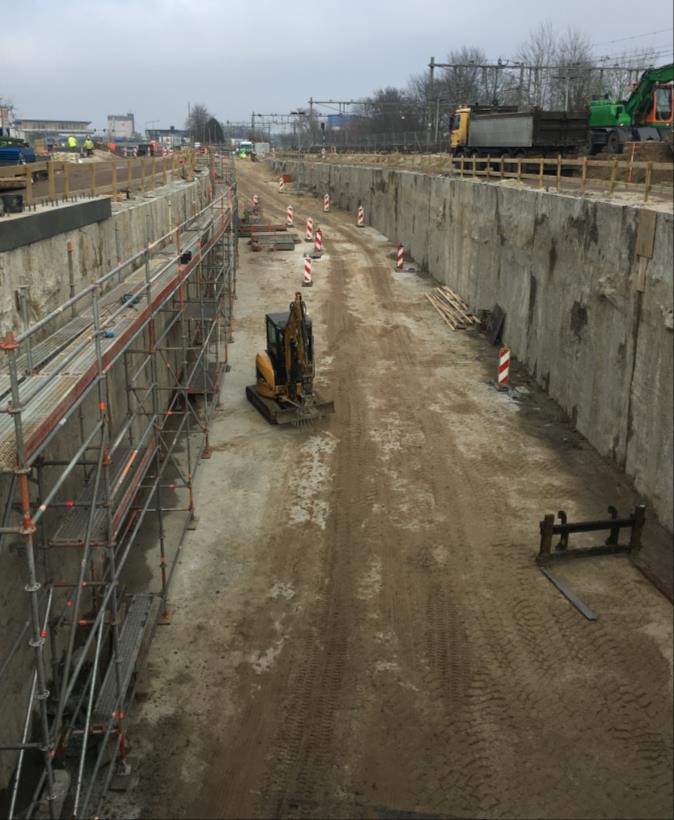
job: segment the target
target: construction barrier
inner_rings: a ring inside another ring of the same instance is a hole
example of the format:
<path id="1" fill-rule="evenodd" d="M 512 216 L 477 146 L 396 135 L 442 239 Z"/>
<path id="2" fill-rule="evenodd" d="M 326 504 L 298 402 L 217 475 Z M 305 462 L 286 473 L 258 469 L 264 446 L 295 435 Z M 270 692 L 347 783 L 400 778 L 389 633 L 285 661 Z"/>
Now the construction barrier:
<path id="1" fill-rule="evenodd" d="M 314 240 L 313 229 L 314 225 L 312 217 L 308 217 L 306 222 L 305 241 L 308 242 L 313 242 Z"/>
<path id="2" fill-rule="evenodd" d="M 397 248 L 396 257 L 396 269 L 400 271 L 404 270 L 404 259 L 405 255 L 403 243 L 400 243 Z"/>
<path id="3" fill-rule="evenodd" d="M 302 286 L 305 287 L 311 287 L 313 283 L 312 280 L 312 259 L 308 256 L 304 256 L 304 270 Z"/>
<path id="4" fill-rule="evenodd" d="M 325 193 L 323 199 L 323 211 L 325 212 L 329 212 L 330 208 L 330 197 L 328 193 Z"/>
<path id="5" fill-rule="evenodd" d="M 499 351 L 498 378 L 498 388 L 504 388 L 507 386 L 509 379 L 509 371 L 511 354 L 510 349 L 506 347 L 502 347 Z"/>
<path id="6" fill-rule="evenodd" d="M 358 206 L 357 219 L 357 227 L 365 227 L 365 210 L 363 206 Z"/>
<path id="7" fill-rule="evenodd" d="M 282 175 L 279 179 L 279 193 L 284 193 L 285 187 L 285 181 L 283 176 Z"/>
<path id="8" fill-rule="evenodd" d="M 314 247 L 313 258 L 319 258 L 322 254 L 322 232 L 320 228 L 317 228 L 315 232 L 314 243 Z"/>
<path id="9" fill-rule="evenodd" d="M 286 223 L 287 227 L 292 227 L 294 223 L 294 210 L 292 205 L 288 205 L 286 215 Z"/>

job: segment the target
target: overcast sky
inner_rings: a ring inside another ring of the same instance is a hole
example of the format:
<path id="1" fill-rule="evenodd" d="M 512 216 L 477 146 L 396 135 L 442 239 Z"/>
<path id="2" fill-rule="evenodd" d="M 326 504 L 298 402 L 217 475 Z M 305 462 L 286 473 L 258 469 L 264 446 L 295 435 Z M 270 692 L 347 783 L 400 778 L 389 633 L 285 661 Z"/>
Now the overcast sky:
<path id="1" fill-rule="evenodd" d="M 319 2 L 272 0 L 221 2 L 214 0 L 71 0 L 54 3 L 43 0 L 1 2 L 0 96 L 13 102 L 17 116 L 90 120 L 97 129 L 105 129 L 107 113 L 134 112 L 137 128 L 183 126 L 189 101 L 204 103 L 220 120 L 250 120 L 251 112 L 285 114 L 313 98 L 358 98 L 386 85 L 405 86 L 410 76 L 424 71 L 431 55 L 442 61 L 450 50 L 466 45 L 482 47 L 489 59 L 512 58 L 529 30 L 547 18 L 559 29 L 575 26 L 588 35 L 599 57 L 646 45 L 672 51 L 672 0 L 650 0 L 640 7 L 634 0 L 613 0 L 609 4 L 595 0 L 521 0 L 508 4 L 497 0 L 385 2 L 381 0 L 323 0 Z"/>

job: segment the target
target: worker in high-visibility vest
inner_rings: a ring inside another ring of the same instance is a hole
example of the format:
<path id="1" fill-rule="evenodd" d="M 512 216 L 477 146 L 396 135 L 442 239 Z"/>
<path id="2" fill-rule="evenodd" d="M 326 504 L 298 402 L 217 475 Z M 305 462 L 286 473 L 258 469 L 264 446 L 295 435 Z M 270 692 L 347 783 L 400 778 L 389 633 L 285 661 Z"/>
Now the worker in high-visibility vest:
<path id="1" fill-rule="evenodd" d="M 77 147 L 77 138 L 74 136 L 69 136 L 67 140 L 67 144 L 68 148 L 72 149 L 76 149 Z"/>
<path id="2" fill-rule="evenodd" d="M 86 156 L 93 156 L 94 148 L 94 143 L 90 137 L 87 137 L 84 141 L 83 146 Z"/>

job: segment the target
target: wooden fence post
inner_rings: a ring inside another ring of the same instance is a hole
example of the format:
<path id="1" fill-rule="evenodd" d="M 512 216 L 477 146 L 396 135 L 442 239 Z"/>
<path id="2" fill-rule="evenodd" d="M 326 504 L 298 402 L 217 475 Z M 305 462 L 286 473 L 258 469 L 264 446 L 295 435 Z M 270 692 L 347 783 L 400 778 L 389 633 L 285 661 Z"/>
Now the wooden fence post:
<path id="1" fill-rule="evenodd" d="M 581 190 L 584 191 L 586 187 L 587 179 L 588 161 L 588 157 L 585 155 L 582 160 L 582 165 L 581 186 Z"/>
<path id="2" fill-rule="evenodd" d="M 25 176 L 26 180 L 25 195 L 25 204 L 29 206 L 33 205 L 33 186 L 32 171 L 31 166 L 28 162 L 25 166 Z"/>
<path id="3" fill-rule="evenodd" d="M 522 159 L 521 157 L 517 157 L 517 181 L 521 183 L 522 175 Z"/>
<path id="4" fill-rule="evenodd" d="M 131 193 L 133 183 L 132 160 L 127 158 L 127 186 L 129 194 Z"/>
<path id="5" fill-rule="evenodd" d="M 145 162 L 145 156 L 140 158 L 141 182 L 141 192 L 145 194 L 146 186 Z"/>
<path id="6" fill-rule="evenodd" d="M 539 162 L 539 187 L 543 187 L 544 185 L 544 158 L 541 158 Z"/>
<path id="7" fill-rule="evenodd" d="M 70 164 L 68 161 L 64 161 L 63 172 L 63 199 L 68 201 L 70 194 Z"/>
<path id="8" fill-rule="evenodd" d="M 644 186 L 644 202 L 648 201 L 650 192 L 652 185 L 653 161 L 648 161 L 647 163 L 646 176 Z"/>
<path id="9" fill-rule="evenodd" d="M 616 178 L 618 161 L 617 157 L 614 157 L 611 171 L 609 189 L 609 199 L 613 196 L 615 188 L 616 182 Z"/>
<path id="10" fill-rule="evenodd" d="M 561 154 L 558 154 L 557 159 L 557 170 L 556 177 L 557 191 L 560 191 L 561 185 L 561 181 L 562 159 Z"/>
<path id="11" fill-rule="evenodd" d="M 156 174 L 156 156 L 153 155 L 151 158 L 151 173 L 152 181 L 151 188 L 155 188 Z"/>
<path id="12" fill-rule="evenodd" d="M 56 198 L 55 189 L 55 176 L 54 161 L 49 159 L 48 164 L 48 198 L 50 202 L 54 202 Z"/>
<path id="13" fill-rule="evenodd" d="M 117 186 L 117 164 L 116 159 L 112 161 L 111 172 L 111 181 L 112 193 L 113 199 L 116 199 L 118 191 Z"/>

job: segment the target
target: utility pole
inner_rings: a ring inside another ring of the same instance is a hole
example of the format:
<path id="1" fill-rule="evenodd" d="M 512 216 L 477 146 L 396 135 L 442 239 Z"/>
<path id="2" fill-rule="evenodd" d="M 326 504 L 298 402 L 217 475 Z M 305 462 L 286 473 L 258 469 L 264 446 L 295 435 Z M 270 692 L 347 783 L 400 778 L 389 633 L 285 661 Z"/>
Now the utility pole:
<path id="1" fill-rule="evenodd" d="M 433 56 L 431 56 L 429 66 L 429 83 L 427 96 L 428 102 L 428 109 L 427 114 L 428 118 L 427 135 L 427 147 L 430 147 L 431 136 L 432 110 L 434 87 L 434 71 L 436 64 Z"/>
<path id="2" fill-rule="evenodd" d="M 253 111 L 251 114 L 251 141 L 254 141 L 255 127 L 255 114 Z"/>

